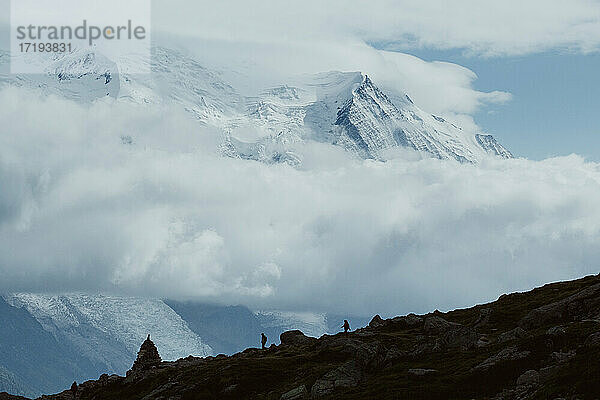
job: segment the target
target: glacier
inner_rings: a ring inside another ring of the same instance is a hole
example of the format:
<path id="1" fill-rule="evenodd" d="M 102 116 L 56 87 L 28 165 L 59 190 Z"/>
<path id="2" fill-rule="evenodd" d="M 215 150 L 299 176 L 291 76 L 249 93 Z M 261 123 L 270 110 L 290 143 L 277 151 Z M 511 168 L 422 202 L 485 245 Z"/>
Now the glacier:
<path id="1" fill-rule="evenodd" d="M 21 293 L 4 296 L 5 300 L 13 306 L 27 309 L 40 323 L 46 330 L 62 341 L 71 343 L 83 354 L 94 360 L 97 359 L 122 373 L 130 367 L 141 344 L 149 333 L 159 349 L 160 356 L 166 360 L 176 360 L 189 355 L 200 356 L 207 356 L 213 353 L 211 348 L 187 326 L 186 322 L 160 299 L 80 294 L 63 294 L 57 295 Z"/>

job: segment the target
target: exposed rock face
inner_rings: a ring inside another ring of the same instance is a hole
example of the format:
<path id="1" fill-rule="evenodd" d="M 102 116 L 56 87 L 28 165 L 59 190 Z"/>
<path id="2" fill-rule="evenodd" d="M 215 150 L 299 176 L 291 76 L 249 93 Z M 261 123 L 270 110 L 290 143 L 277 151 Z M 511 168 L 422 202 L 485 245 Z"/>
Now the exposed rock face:
<path id="1" fill-rule="evenodd" d="M 408 374 L 415 376 L 419 376 L 419 377 L 433 374 L 437 373 L 437 370 L 433 369 L 428 369 L 419 368 L 415 369 L 410 369 L 408 370 Z"/>
<path id="2" fill-rule="evenodd" d="M 285 393 L 281 396 L 280 400 L 306 400 L 310 398 L 308 391 L 305 385 L 302 385 Z"/>
<path id="3" fill-rule="evenodd" d="M 570 351 L 564 352 L 553 352 L 550 356 L 550 360 L 555 364 L 560 364 L 565 363 L 569 361 L 573 358 L 574 358 L 576 354 L 576 353 L 575 349 Z"/>
<path id="4" fill-rule="evenodd" d="M 454 323 L 452 323 L 438 316 L 433 315 L 425 318 L 424 325 L 424 329 L 427 334 L 432 335 L 443 333 L 457 328 L 461 325 Z"/>
<path id="5" fill-rule="evenodd" d="M 504 349 L 494 356 L 490 357 L 474 368 L 475 371 L 484 371 L 488 370 L 493 367 L 502 362 L 511 361 L 515 361 L 523 359 L 530 355 L 530 351 L 520 351 L 516 346 L 512 346 Z"/>
<path id="6" fill-rule="evenodd" d="M 383 319 L 378 315 L 375 315 L 371 321 L 370 320 L 369 327 L 372 328 L 376 328 L 384 325 L 385 323 Z"/>
<path id="7" fill-rule="evenodd" d="M 526 387 L 536 387 L 539 383 L 540 377 L 539 379 L 539 374 L 537 371 L 533 370 L 528 370 L 520 376 L 517 380 L 517 386 L 521 387 L 525 386 Z"/>
<path id="8" fill-rule="evenodd" d="M 501 343 L 507 342 L 512 340 L 516 340 L 524 337 L 528 334 L 526 332 L 523 328 L 519 327 L 510 330 L 499 335 L 498 340 Z"/>
<path id="9" fill-rule="evenodd" d="M 414 327 L 418 326 L 423 323 L 423 318 L 416 315 L 416 314 L 412 313 L 405 316 L 401 316 L 393 318 L 392 320 L 393 322 L 406 325 L 408 327 Z"/>
<path id="10" fill-rule="evenodd" d="M 526 329 L 533 329 L 547 324 L 559 322 L 582 320 L 588 318 L 594 318 L 598 317 L 600 308 L 600 284 L 596 284 L 578 292 L 566 298 L 537 308 L 528 313 L 520 322 L 520 326 Z"/>
<path id="11" fill-rule="evenodd" d="M 299 330 L 294 330 L 290 331 L 283 332 L 280 336 L 280 340 L 282 345 L 303 345 L 311 343 L 317 340 L 306 336 Z"/>
<path id="12" fill-rule="evenodd" d="M 331 394 L 336 389 L 354 387 L 358 385 L 363 376 L 360 366 L 353 360 L 345 363 L 339 367 L 329 372 L 315 382 L 311 390 L 313 397 L 318 398 Z"/>
<path id="13" fill-rule="evenodd" d="M 161 364 L 161 358 L 155 345 L 150 338 L 150 335 L 148 335 L 147 339 L 143 342 L 138 353 L 137 358 L 134 363 L 131 370 L 127 373 L 148 370 Z"/>
<path id="14" fill-rule="evenodd" d="M 508 159 L 513 158 L 512 153 L 503 146 L 491 135 L 476 134 L 475 137 L 480 146 L 490 154 L 494 154 L 502 158 Z"/>
<path id="15" fill-rule="evenodd" d="M 474 325 L 475 328 L 480 328 L 485 327 L 488 323 L 489 325 L 490 318 L 492 314 L 493 310 L 489 308 L 484 308 L 480 310 L 479 316 L 477 320 Z"/>

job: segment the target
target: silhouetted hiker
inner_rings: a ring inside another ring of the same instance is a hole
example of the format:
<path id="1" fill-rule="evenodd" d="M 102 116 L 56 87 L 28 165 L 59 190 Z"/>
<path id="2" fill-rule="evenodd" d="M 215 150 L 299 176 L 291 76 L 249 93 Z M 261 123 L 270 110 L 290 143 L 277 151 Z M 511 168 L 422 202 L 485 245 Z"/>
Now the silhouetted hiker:
<path id="1" fill-rule="evenodd" d="M 267 340 L 267 336 L 263 333 L 261 333 L 261 341 L 262 349 L 265 349 L 266 347 Z"/>
<path id="2" fill-rule="evenodd" d="M 76 382 L 75 380 L 71 386 L 70 390 L 73 395 L 75 395 L 76 394 L 78 390 L 78 386 Z"/>
<path id="3" fill-rule="evenodd" d="M 343 328 L 345 333 L 346 333 L 350 330 L 350 326 L 348 320 L 344 320 L 344 323 L 342 327 Z"/>

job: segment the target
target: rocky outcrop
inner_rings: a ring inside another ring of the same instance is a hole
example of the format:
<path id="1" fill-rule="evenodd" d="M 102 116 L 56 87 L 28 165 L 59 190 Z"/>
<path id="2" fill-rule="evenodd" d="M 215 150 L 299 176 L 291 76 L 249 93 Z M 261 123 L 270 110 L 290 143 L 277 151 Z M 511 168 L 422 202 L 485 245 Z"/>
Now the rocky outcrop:
<path id="1" fill-rule="evenodd" d="M 524 350 L 520 350 L 515 346 L 511 346 L 504 349 L 498 353 L 488 358 L 473 368 L 474 371 L 484 371 L 488 370 L 493 367 L 502 362 L 511 361 L 515 361 L 523 359 L 530 355 L 530 351 Z"/>
<path id="2" fill-rule="evenodd" d="M 423 333 L 425 334 L 419 342 L 413 349 L 411 353 L 414 356 L 421 356 L 428 353 L 442 352 L 455 349 L 467 350 L 478 347 L 484 347 L 490 344 L 491 340 L 490 338 L 477 332 L 474 328 L 462 325 L 463 324 L 448 321 L 435 313 L 426 316 L 423 320 Z"/>
<path id="3" fill-rule="evenodd" d="M 555 365 L 557 364 L 561 364 L 566 363 L 572 359 L 576 356 L 576 351 L 574 350 L 569 350 L 571 351 L 561 352 L 563 351 L 555 352 L 551 353 L 549 359 L 551 363 Z"/>
<path id="4" fill-rule="evenodd" d="M 510 330 L 499 335 L 498 338 L 498 342 L 502 343 L 514 340 L 520 339 L 528 335 L 526 332 L 523 328 L 519 327 Z"/>
<path id="5" fill-rule="evenodd" d="M 376 328 L 384 326 L 385 324 L 384 320 L 378 315 L 375 315 L 370 322 L 368 326 L 371 328 Z"/>
<path id="6" fill-rule="evenodd" d="M 403 316 L 394 317 L 391 321 L 395 324 L 399 326 L 408 327 L 416 327 L 420 326 L 423 322 L 423 318 L 413 313 L 410 313 L 409 315 Z"/>
<path id="7" fill-rule="evenodd" d="M 539 385 L 540 377 L 539 373 L 535 370 L 528 370 L 518 377 L 517 382 L 517 387 L 528 387 L 526 388 L 536 387 Z"/>
<path id="8" fill-rule="evenodd" d="M 521 320 L 519 325 L 526 330 L 533 329 L 552 323 L 581 320 L 589 318 L 593 318 L 597 319 L 600 315 L 600 284 L 596 284 L 578 292 L 564 299 L 541 306 L 531 311 Z"/>
<path id="9" fill-rule="evenodd" d="M 315 343 L 317 339 L 315 338 L 307 337 L 304 333 L 299 330 L 292 330 L 284 332 L 280 335 L 280 341 L 282 345 L 305 345 Z"/>
<path id="10" fill-rule="evenodd" d="M 280 400 L 308 400 L 310 397 L 309 393 L 305 385 L 302 385 L 285 393 L 281 396 Z"/>
<path id="11" fill-rule="evenodd" d="M 426 334 L 431 335 L 438 335 L 450 331 L 458 329 L 460 326 L 460 324 L 450 322 L 440 317 L 435 315 L 431 315 L 426 317 L 424 321 L 424 330 Z"/>
<path id="12" fill-rule="evenodd" d="M 315 382 L 311 390 L 312 396 L 316 398 L 323 397 L 332 393 L 337 389 L 354 387 L 358 385 L 363 376 L 362 370 L 360 366 L 356 361 L 352 360 L 345 363 L 339 367 L 329 372 Z"/>
<path id="13" fill-rule="evenodd" d="M 407 371 L 409 375 L 411 375 L 419 377 L 423 377 L 425 376 L 434 374 L 438 372 L 437 370 L 433 369 L 415 368 L 417 369 L 410 369 Z"/>
<path id="14" fill-rule="evenodd" d="M 155 345 L 150 338 L 150 335 L 148 335 L 147 339 L 143 342 L 138 353 L 137 358 L 134 363 L 131 369 L 127 374 L 129 374 L 141 371 L 148 370 L 159 365 L 162 361 L 157 349 Z"/>

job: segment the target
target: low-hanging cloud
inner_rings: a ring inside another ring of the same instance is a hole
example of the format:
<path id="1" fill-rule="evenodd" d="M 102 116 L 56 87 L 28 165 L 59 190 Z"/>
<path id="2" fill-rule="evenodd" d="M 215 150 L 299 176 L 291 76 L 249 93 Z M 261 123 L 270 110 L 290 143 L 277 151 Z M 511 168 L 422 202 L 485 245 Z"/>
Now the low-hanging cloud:
<path id="1" fill-rule="evenodd" d="M 322 144 L 307 144 L 296 149 L 305 155 L 302 168 L 219 157 L 217 150 L 219 135 L 176 109 L 105 102 L 84 106 L 57 97 L 41 98 L 34 92 L 9 87 L 0 94 L 0 291 L 73 291 L 108 292 L 197 299 L 282 309 L 391 314 L 449 308 L 493 299 L 503 292 L 524 289 L 552 280 L 571 278 L 597 272 L 600 258 L 600 166 L 574 155 L 536 162 L 525 160 L 490 160 L 476 166 L 430 159 L 416 160 L 401 153 L 389 162 L 358 161 L 339 148 Z"/>
<path id="2" fill-rule="evenodd" d="M 269 0 L 259 2 L 197 1 L 192 4 L 187 0 L 154 0 L 155 28 L 208 39 L 244 43 L 286 43 L 304 41 L 314 43 L 318 41 L 361 41 L 384 44 L 402 49 L 421 48 L 446 49 L 463 49 L 470 53 L 488 56 L 522 55 L 559 49 L 580 52 L 597 52 L 600 45 L 600 5 L 594 0 L 572 0 L 568 2 L 549 2 L 542 0 L 521 1 L 517 0 L 493 1 L 467 0 L 451 1 L 387 0 L 366 3 L 359 1 L 347 0 L 288 2 Z"/>
<path id="3" fill-rule="evenodd" d="M 278 2 L 243 3 L 178 0 L 152 2 L 153 13 L 152 36 L 155 45 L 179 49 L 222 77 L 245 96 L 254 96 L 267 87 L 288 84 L 299 76 L 328 71 L 360 71 L 370 76 L 377 85 L 406 93 L 423 109 L 447 119 L 470 131 L 479 133 L 483 130 L 477 125 L 472 116 L 484 107 L 508 102 L 512 95 L 502 89 L 486 92 L 475 88 L 476 74 L 467 68 L 453 63 L 435 61 L 429 62 L 408 54 L 383 50 L 374 45 L 374 41 L 388 42 L 395 38 L 402 38 L 409 32 L 420 32 L 411 24 L 424 23 L 440 17 L 438 13 L 430 14 L 431 5 L 401 4 L 385 2 L 367 5 L 344 2 L 297 4 Z M 0 19 L 0 30 L 8 39 L 8 21 Z M 9 64 L 0 62 L 0 74 L 8 74 Z M 10 47 L 10 43 L 4 43 L 0 34 L 0 52 Z M 465 5 L 447 11 L 462 15 Z M 410 21 L 400 22 L 409 12 L 414 14 Z M 0 6 L 8 7 L 8 0 L 0 0 Z M 546 25 L 556 26 L 553 19 Z M 394 48 L 395 43 L 384 47 Z M 578 10 L 576 17 L 584 12 Z M 561 13 L 561 18 L 570 13 Z"/>

